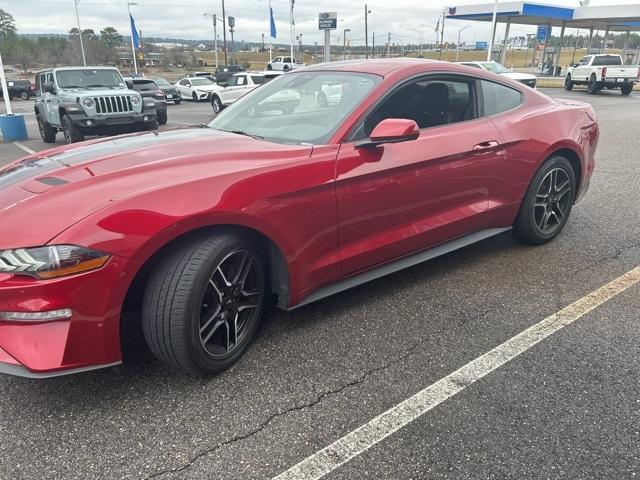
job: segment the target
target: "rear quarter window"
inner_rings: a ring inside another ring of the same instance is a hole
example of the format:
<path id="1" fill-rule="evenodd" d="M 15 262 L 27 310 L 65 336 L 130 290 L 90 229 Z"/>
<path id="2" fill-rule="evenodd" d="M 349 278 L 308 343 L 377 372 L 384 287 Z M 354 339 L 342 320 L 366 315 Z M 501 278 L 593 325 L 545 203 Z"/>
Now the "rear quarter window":
<path id="1" fill-rule="evenodd" d="M 485 116 L 495 115 L 501 113 L 517 108 L 522 102 L 522 93 L 517 90 L 498 83 L 482 80 L 481 83 L 482 88 L 484 112 Z"/>

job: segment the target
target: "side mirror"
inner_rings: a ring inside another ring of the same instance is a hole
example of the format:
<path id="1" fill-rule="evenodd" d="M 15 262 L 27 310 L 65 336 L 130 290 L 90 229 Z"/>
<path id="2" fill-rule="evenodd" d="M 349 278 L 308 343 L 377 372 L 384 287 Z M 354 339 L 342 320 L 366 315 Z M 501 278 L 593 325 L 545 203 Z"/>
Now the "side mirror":
<path id="1" fill-rule="evenodd" d="M 414 120 L 389 118 L 381 121 L 374 129 L 369 137 L 360 141 L 355 144 L 356 148 L 374 148 L 380 145 L 391 143 L 397 143 L 414 140 L 418 138 L 421 133 L 417 124 Z"/>
<path id="2" fill-rule="evenodd" d="M 126 80 L 125 81 L 125 82 L 128 88 L 133 90 L 134 86 L 133 88 L 133 81 L 128 79 Z"/>
<path id="3" fill-rule="evenodd" d="M 43 84 L 43 91 L 46 93 L 54 94 L 55 92 L 55 87 L 53 83 L 51 82 L 46 82 L 44 83 Z"/>

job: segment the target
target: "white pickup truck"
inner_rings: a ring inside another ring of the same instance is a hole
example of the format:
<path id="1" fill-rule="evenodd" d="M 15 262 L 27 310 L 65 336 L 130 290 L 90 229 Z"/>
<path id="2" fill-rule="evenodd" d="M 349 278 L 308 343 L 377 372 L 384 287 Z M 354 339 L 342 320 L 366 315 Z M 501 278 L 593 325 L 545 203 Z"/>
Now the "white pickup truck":
<path id="1" fill-rule="evenodd" d="M 298 61 L 294 58 L 289 56 L 283 57 L 277 57 L 267 64 L 267 70 L 288 71 L 297 68 L 305 66 L 303 63 Z"/>
<path id="2" fill-rule="evenodd" d="M 574 85 L 587 85 L 588 93 L 593 95 L 606 88 L 611 90 L 620 88 L 622 95 L 629 95 L 633 89 L 634 83 L 638 81 L 640 76 L 640 67 L 637 65 L 623 65 L 622 57 L 620 55 L 602 54 L 597 54 L 593 55 L 586 55 L 577 63 L 569 67 L 564 86 L 565 90 L 571 90 Z"/>

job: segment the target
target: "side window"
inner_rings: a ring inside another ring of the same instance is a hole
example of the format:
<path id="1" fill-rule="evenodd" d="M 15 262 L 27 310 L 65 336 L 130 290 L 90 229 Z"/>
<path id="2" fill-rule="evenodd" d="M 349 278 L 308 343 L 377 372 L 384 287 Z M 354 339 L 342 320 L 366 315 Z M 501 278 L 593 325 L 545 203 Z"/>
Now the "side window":
<path id="1" fill-rule="evenodd" d="M 41 93 L 41 85 L 42 87 L 41 75 L 36 75 L 35 79 L 36 85 L 36 91 L 37 93 Z"/>
<path id="2" fill-rule="evenodd" d="M 390 95 L 367 116 L 360 136 L 368 137 L 378 123 L 387 118 L 398 118 L 414 120 L 421 129 L 456 123 L 477 118 L 476 109 L 474 80 L 470 78 L 451 76 L 432 76 L 411 81 L 398 89 Z"/>
<path id="3" fill-rule="evenodd" d="M 51 73 L 47 73 L 46 76 L 46 80 L 44 81 L 52 83 L 54 82 L 53 74 Z"/>
<path id="4" fill-rule="evenodd" d="M 238 77 L 236 76 L 232 76 L 228 78 L 227 83 L 228 86 L 236 86 L 238 81 Z"/>
<path id="5" fill-rule="evenodd" d="M 583 66 L 588 65 L 590 58 L 589 56 L 585 56 L 578 62 L 578 66 Z"/>
<path id="6" fill-rule="evenodd" d="M 522 102 L 522 94 L 517 90 L 491 81 L 481 80 L 484 108 L 484 114 L 489 116 L 505 112 L 519 106 Z"/>
<path id="7" fill-rule="evenodd" d="M 242 75 L 237 77 L 237 85 L 240 86 L 246 85 L 246 76 Z"/>
<path id="8" fill-rule="evenodd" d="M 291 57 L 285 57 L 284 59 L 284 63 L 291 63 Z"/>

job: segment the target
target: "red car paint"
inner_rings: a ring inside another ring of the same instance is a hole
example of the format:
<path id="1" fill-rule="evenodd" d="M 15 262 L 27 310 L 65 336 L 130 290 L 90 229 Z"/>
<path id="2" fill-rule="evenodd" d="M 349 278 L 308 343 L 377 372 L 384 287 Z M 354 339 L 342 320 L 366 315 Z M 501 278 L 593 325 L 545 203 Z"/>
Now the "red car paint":
<path id="1" fill-rule="evenodd" d="M 237 225 L 254 230 L 270 240 L 282 254 L 287 269 L 288 293 L 283 306 L 294 307 L 320 288 L 373 267 L 478 230 L 512 226 L 529 181 L 543 161 L 558 150 L 571 150 L 580 161 L 581 174 L 576 201 L 586 192 L 593 169 L 598 130 L 593 109 L 588 104 L 555 101 L 523 85 L 482 71 L 448 63 L 407 60 L 379 60 L 322 65 L 301 70 L 339 70 L 377 74 L 384 78 L 344 122 L 326 145 L 281 145 L 210 129 L 191 129 L 132 135 L 93 141 L 43 151 L 0 169 L 0 250 L 54 244 L 75 244 L 114 255 L 102 269 L 55 280 L 38 280 L 27 276 L 0 274 L 0 311 L 44 311 L 70 307 L 74 311 L 71 319 L 35 324 L 0 321 L 0 365 L 18 365 L 35 374 L 48 374 L 116 363 L 121 360 L 120 331 L 123 300 L 135 277 L 145 263 L 168 242 L 195 229 L 220 225 Z M 524 105 L 503 114 L 422 130 L 416 140 L 362 150 L 343 140 L 371 106 L 395 85 L 412 76 L 431 73 L 458 73 L 499 81 L 523 92 Z M 43 176 L 60 179 L 55 186 L 41 182 Z M 20 180 L 2 184 L 10 172 Z M 481 152 L 473 149 L 477 145 L 489 147 Z"/>

